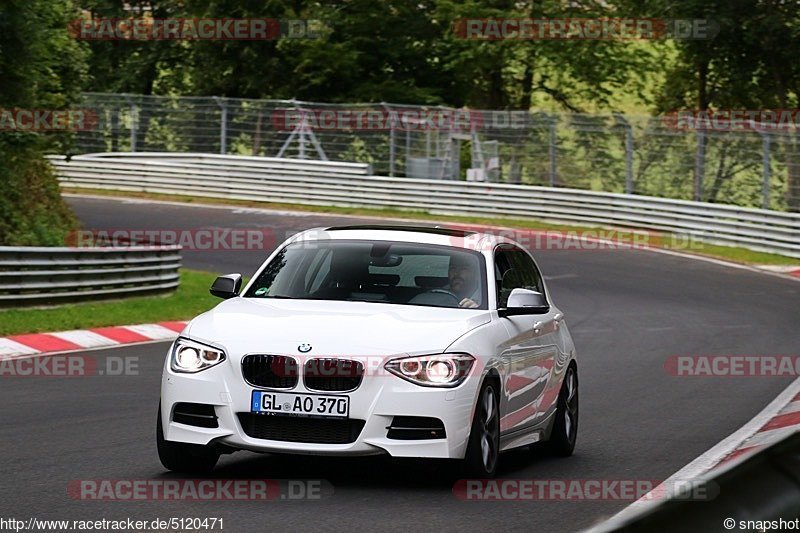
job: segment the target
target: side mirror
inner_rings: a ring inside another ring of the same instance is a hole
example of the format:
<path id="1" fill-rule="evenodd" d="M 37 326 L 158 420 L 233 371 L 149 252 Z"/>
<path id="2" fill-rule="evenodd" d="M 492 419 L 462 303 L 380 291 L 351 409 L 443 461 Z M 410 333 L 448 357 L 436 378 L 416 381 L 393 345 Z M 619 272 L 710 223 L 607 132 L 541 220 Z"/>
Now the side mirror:
<path id="1" fill-rule="evenodd" d="M 210 293 L 215 296 L 220 298 L 227 299 L 238 296 L 242 283 L 242 275 L 237 273 L 217 277 L 210 289 Z"/>
<path id="2" fill-rule="evenodd" d="M 506 308 L 498 309 L 498 314 L 502 317 L 517 315 L 544 314 L 548 312 L 550 308 L 544 295 L 539 292 L 527 289 L 519 288 L 514 288 L 509 296 Z"/>

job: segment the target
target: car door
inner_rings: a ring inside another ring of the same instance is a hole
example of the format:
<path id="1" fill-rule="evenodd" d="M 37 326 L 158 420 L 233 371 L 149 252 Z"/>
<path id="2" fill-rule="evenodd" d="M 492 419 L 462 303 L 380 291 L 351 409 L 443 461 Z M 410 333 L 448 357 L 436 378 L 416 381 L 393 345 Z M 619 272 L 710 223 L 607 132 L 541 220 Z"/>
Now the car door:
<path id="1" fill-rule="evenodd" d="M 503 385 L 505 405 L 504 416 L 501 422 L 501 431 L 514 431 L 538 424 L 549 414 L 553 407 L 553 402 L 548 393 L 558 352 L 557 339 L 560 317 L 557 309 L 551 309 L 548 313 L 539 315 L 516 315 L 502 319 L 508 335 L 507 340 L 501 351 L 501 358 L 506 366 L 505 381 Z M 510 293 L 514 288 L 523 288 L 544 293 L 544 287 L 538 269 L 528 253 L 514 245 L 500 245 L 495 252 L 495 272 L 497 280 L 498 308 L 505 307 Z"/>

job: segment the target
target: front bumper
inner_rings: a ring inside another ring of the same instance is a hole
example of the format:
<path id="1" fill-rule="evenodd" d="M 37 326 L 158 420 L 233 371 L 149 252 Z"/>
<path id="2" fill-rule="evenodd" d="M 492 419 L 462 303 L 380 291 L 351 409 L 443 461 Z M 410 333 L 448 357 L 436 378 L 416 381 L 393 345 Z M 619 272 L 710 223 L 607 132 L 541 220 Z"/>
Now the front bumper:
<path id="1" fill-rule="evenodd" d="M 161 392 L 161 414 L 165 437 L 169 441 L 198 444 L 220 443 L 233 448 L 262 452 L 326 455 L 370 455 L 387 453 L 396 457 L 463 458 L 466 450 L 475 402 L 480 387 L 481 375 L 471 375 L 455 389 L 445 389 L 417 386 L 387 372 L 380 372 L 376 375 L 365 375 L 359 388 L 349 393 L 324 393 L 333 395 L 342 394 L 350 397 L 350 418 L 364 420 L 365 424 L 356 440 L 348 444 L 323 444 L 259 439 L 248 436 L 241 426 L 237 413 L 249 413 L 253 388 L 244 381 L 237 359 L 229 359 L 216 366 L 195 374 L 181 374 L 172 372 L 167 361 L 163 372 Z M 411 440 L 388 439 L 387 433 L 394 416 L 417 416 L 438 418 L 444 423 L 446 438 Z M 200 403 L 213 405 L 218 421 L 218 428 L 205 428 L 173 422 L 171 413 L 178 402 Z M 320 393 L 305 389 L 302 378 L 294 389 L 281 392 L 308 393 Z"/>

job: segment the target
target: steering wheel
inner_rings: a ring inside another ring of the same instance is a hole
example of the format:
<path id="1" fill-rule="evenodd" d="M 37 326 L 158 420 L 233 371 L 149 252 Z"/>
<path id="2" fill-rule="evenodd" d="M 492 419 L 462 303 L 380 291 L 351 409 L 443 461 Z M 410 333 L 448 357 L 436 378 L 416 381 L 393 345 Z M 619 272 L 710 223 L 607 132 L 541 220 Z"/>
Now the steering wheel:
<path id="1" fill-rule="evenodd" d="M 449 296 L 453 298 L 456 303 L 457 307 L 463 299 L 459 297 L 451 291 L 445 289 L 435 288 L 436 289 L 431 289 L 426 292 L 430 292 L 428 293 L 444 294 Z"/>

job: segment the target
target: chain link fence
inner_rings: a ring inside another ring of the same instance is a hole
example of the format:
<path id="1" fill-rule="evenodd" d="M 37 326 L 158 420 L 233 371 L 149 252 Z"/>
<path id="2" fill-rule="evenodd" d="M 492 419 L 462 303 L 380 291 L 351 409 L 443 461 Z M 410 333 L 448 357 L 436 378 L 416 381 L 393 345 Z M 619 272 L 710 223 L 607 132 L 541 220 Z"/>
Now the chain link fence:
<path id="1" fill-rule="evenodd" d="M 685 128 L 666 117 L 471 110 L 389 104 L 330 104 L 296 101 L 85 93 L 79 106 L 97 115 L 97 127 L 75 133 L 77 153 L 132 151 L 200 152 L 370 163 L 375 174 L 415 178 L 486 181 L 564 187 L 702 201 L 779 210 L 800 211 L 800 133 L 796 129 L 775 131 L 760 130 L 722 131 Z"/>

